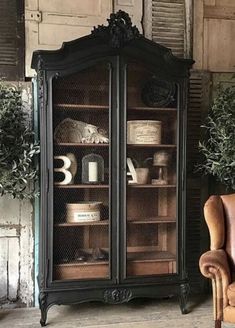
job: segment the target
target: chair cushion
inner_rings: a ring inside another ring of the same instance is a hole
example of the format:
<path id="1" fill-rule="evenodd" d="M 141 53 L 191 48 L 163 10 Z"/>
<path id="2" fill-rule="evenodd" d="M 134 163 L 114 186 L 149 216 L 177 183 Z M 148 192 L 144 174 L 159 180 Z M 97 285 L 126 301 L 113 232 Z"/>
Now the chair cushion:
<path id="1" fill-rule="evenodd" d="M 228 286 L 227 293 L 228 298 L 229 302 L 229 305 L 234 306 L 235 306 L 235 282 L 234 282 Z"/>

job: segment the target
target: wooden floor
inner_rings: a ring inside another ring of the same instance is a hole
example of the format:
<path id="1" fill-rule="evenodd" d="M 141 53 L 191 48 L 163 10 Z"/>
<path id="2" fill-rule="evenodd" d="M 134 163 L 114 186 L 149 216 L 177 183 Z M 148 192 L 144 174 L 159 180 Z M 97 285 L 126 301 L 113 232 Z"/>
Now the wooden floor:
<path id="1" fill-rule="evenodd" d="M 190 313 L 186 315 L 182 315 L 177 301 L 173 299 L 168 300 L 136 300 L 127 304 L 117 305 L 104 305 L 101 303 L 93 303 L 68 306 L 54 306 L 49 310 L 48 317 L 48 328 L 56 327 L 57 328 L 73 328 L 78 327 L 87 328 L 157 328 L 214 328 L 212 316 L 212 304 L 211 299 L 203 300 L 197 299 L 189 302 Z M 0 328 L 12 328 L 16 327 L 29 328 L 34 328 L 39 327 L 40 313 L 37 308 L 22 309 L 0 310 Z M 235 324 L 223 324 L 222 328 L 230 328 L 235 327 Z"/>

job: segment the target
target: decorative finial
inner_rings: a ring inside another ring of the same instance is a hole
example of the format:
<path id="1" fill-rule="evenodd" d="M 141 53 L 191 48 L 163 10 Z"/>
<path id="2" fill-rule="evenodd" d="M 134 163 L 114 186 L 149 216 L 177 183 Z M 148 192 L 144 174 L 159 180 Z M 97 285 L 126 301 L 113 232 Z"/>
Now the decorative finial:
<path id="1" fill-rule="evenodd" d="M 109 23 L 108 26 L 100 25 L 97 26 L 99 27 L 95 27 L 91 34 L 101 37 L 111 45 L 111 47 L 118 48 L 122 47 L 123 46 L 128 42 L 139 37 L 140 37 L 140 35 L 139 31 L 136 26 L 132 26 L 132 22 L 127 12 L 120 10 L 118 12 L 114 14 L 114 13 L 111 14 L 109 19 L 107 19 L 108 23 Z"/>

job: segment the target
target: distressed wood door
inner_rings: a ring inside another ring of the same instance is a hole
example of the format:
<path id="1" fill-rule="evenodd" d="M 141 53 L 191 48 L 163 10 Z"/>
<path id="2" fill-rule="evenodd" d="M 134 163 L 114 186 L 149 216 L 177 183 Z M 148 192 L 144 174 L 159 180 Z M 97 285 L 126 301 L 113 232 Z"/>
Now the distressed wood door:
<path id="1" fill-rule="evenodd" d="M 198 0 L 194 2 L 194 52 L 193 56 L 196 62 L 194 68 L 199 69 L 209 70 L 213 72 L 235 72 L 235 59 L 234 55 L 235 47 L 234 39 L 235 29 L 235 4 L 234 0 Z"/>
<path id="2" fill-rule="evenodd" d="M 32 51 L 40 49 L 55 49 L 60 48 L 63 42 L 72 40 L 83 36 L 89 34 L 93 27 L 106 22 L 106 19 L 112 11 L 112 0 L 93 0 L 79 1 L 69 0 L 65 1 L 61 0 L 25 0 L 25 23 L 26 59 L 26 76 L 32 76 L 34 72 L 30 67 L 31 63 Z"/>

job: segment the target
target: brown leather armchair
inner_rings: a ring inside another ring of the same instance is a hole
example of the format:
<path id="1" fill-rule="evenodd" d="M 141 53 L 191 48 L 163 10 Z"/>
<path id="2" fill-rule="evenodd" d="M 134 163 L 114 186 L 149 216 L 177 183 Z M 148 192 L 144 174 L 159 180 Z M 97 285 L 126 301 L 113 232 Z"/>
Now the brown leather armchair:
<path id="1" fill-rule="evenodd" d="M 204 214 L 210 235 L 210 250 L 201 256 L 199 264 L 201 272 L 204 276 L 212 280 L 214 314 L 215 328 L 221 328 L 221 321 L 235 323 L 235 194 L 229 194 L 231 195 L 215 196 L 211 196 L 204 205 Z"/>

